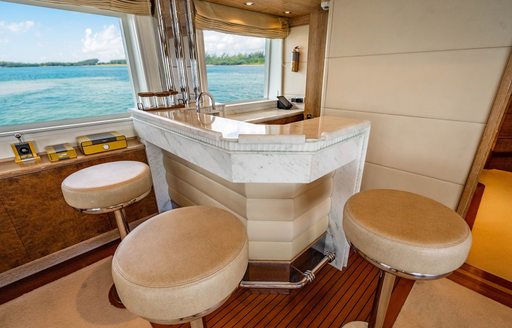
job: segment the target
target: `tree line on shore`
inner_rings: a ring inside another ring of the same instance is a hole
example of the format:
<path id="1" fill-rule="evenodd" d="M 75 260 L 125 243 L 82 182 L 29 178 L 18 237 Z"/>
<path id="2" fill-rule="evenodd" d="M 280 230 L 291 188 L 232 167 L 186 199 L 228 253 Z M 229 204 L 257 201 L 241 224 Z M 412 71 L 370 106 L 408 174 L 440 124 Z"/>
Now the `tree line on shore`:
<path id="1" fill-rule="evenodd" d="M 29 67 L 52 66 L 84 66 L 105 65 L 114 65 L 125 64 L 127 63 L 126 59 L 121 59 L 111 60 L 108 62 L 100 62 L 99 59 L 88 59 L 83 61 L 73 62 L 55 62 L 33 63 L 26 63 L 14 62 L 0 61 L 0 67 Z"/>
<path id="2" fill-rule="evenodd" d="M 230 55 L 224 54 L 220 55 L 210 54 L 206 54 L 205 61 L 207 65 L 263 65 L 265 62 L 265 56 L 263 52 L 255 52 L 248 54 L 240 54 Z M 0 61 L 0 67 L 29 67 L 52 66 L 83 66 L 106 65 L 122 65 L 127 63 L 126 59 L 121 59 L 111 60 L 108 62 L 100 62 L 99 59 L 88 59 L 83 61 L 73 62 L 55 62 L 33 63 L 10 62 L 4 61 Z"/>
<path id="3" fill-rule="evenodd" d="M 265 56 L 263 52 L 255 52 L 248 54 L 242 54 L 230 55 L 224 54 L 220 55 L 210 54 L 206 54 L 205 61 L 207 65 L 261 65 L 265 63 Z"/>

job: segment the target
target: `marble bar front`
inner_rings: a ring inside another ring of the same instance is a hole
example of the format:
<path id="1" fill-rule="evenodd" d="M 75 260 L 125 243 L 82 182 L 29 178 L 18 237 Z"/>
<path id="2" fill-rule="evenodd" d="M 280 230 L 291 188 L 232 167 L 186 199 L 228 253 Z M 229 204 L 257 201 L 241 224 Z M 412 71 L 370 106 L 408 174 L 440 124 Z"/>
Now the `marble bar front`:
<path id="1" fill-rule="evenodd" d="M 351 195 L 359 191 L 371 124 L 367 121 L 326 116 L 284 125 L 255 124 L 198 113 L 193 110 L 160 111 L 148 112 L 131 110 L 136 132 L 145 144 L 160 211 L 170 209 L 170 198 L 182 207 L 197 204 L 219 207 L 231 211 L 246 225 L 249 238 L 249 258 L 252 263 L 263 262 L 290 263 L 322 236 L 322 251 L 333 251 L 337 254 L 333 265 L 340 269 L 347 264 L 349 248 L 342 229 L 342 213 L 344 204 Z"/>

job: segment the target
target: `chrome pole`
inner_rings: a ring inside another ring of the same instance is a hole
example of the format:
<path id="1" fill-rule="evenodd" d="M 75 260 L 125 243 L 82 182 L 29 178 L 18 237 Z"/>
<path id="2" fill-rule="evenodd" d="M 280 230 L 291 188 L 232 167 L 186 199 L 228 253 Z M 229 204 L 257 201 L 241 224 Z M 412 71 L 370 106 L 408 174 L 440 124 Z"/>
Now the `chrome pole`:
<path id="1" fill-rule="evenodd" d="M 162 60 L 165 85 L 168 91 L 175 90 L 176 87 L 173 75 L 172 69 L 171 58 L 172 58 L 168 41 L 166 30 L 166 26 L 163 14 L 163 5 L 162 0 L 155 1 L 156 6 L 155 14 L 157 21 L 159 38 L 160 40 L 160 55 Z"/>
<path id="2" fill-rule="evenodd" d="M 188 37 L 189 55 L 191 81 L 193 86 L 194 95 L 195 96 L 191 98 L 194 99 L 201 93 L 201 86 L 199 72 L 199 65 L 197 57 L 197 45 L 196 34 L 193 16 L 193 7 L 192 0 L 185 0 L 185 13 L 187 33 Z"/>
<path id="3" fill-rule="evenodd" d="M 185 104 L 189 104 L 190 102 L 189 86 L 188 79 L 185 66 L 185 58 L 182 40 L 180 22 L 176 0 L 169 0 L 170 7 L 171 21 L 171 26 L 173 34 L 174 48 L 178 73 L 180 85 L 180 91 L 182 95 Z"/>

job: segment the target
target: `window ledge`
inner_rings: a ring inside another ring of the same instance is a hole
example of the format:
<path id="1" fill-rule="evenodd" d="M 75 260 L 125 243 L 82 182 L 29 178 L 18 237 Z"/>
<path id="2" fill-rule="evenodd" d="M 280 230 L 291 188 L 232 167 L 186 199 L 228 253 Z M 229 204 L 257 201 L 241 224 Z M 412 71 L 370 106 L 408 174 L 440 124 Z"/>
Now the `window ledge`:
<path id="1" fill-rule="evenodd" d="M 23 134 L 23 140 L 34 140 L 37 153 L 43 152 L 45 147 L 53 144 L 68 143 L 75 145 L 77 136 L 81 135 L 115 130 L 123 134 L 127 137 L 133 137 L 135 134 L 131 117 L 113 118 L 100 120 L 79 122 L 49 126 L 41 126 L 31 127 L 25 126 L 15 130 L 0 132 L 0 159 L 11 158 L 13 154 L 9 145 L 16 142 L 14 135 L 15 131 Z"/>

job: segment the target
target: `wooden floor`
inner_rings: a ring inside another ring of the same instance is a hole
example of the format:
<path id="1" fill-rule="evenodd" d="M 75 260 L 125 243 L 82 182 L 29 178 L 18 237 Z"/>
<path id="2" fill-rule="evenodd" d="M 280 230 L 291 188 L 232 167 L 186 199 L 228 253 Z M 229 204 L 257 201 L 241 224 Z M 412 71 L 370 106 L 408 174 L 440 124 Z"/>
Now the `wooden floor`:
<path id="1" fill-rule="evenodd" d="M 313 283 L 289 295 L 277 294 L 265 294 L 246 289 L 238 289 L 223 306 L 206 317 L 207 328 L 228 327 L 341 327 L 346 323 L 355 320 L 367 321 L 370 313 L 377 283 L 379 270 L 355 254 L 350 257 L 348 268 L 341 272 L 329 265 L 322 269 Z M 400 301 L 396 299 L 392 300 L 394 307 L 399 309 L 405 300 Z M 174 327 L 189 327 L 189 324 L 171 326 Z M 392 323 L 388 322 L 386 327 L 391 327 Z M 396 319 L 397 312 L 392 321 Z M 155 328 L 163 326 L 154 325 Z"/>

